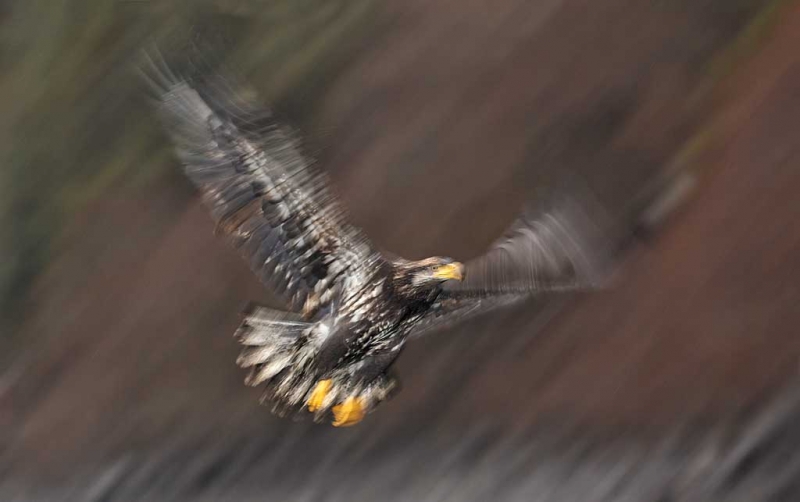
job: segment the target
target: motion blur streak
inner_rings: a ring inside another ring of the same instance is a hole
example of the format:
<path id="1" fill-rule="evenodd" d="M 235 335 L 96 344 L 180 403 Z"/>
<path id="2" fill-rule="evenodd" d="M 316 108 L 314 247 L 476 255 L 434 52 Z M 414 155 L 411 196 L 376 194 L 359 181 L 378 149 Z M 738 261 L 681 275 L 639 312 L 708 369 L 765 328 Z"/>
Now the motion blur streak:
<path id="1" fill-rule="evenodd" d="M 800 213 L 800 102 L 800 6 L 796 1 L 718 0 L 560 0 L 221 1 L 187 2 L 15 2 L 1 6 L 0 229 L 3 322 L 0 340 L 0 501 L 438 500 L 603 501 L 797 501 L 800 497 L 798 362 Z M 343 429 L 277 420 L 255 402 L 259 392 L 242 386 L 233 331 L 247 299 L 273 305 L 237 255 L 213 235 L 213 223 L 184 179 L 131 70 L 135 55 L 152 38 L 165 45 L 190 25 L 228 39 L 224 54 L 289 123 L 300 127 L 357 223 L 381 247 L 413 258 L 439 253 L 465 261 L 475 256 L 510 223 L 523 201 L 568 172 L 588 184 L 619 224 L 634 232 L 613 285 L 602 293 L 551 295 L 410 345 L 397 366 L 405 390 L 359 426 Z"/>

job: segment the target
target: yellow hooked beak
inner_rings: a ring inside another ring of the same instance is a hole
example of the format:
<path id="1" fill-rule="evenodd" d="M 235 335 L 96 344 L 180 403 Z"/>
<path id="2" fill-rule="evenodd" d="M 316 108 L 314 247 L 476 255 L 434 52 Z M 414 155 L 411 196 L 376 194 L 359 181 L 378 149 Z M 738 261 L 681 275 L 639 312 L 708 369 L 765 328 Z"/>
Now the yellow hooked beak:
<path id="1" fill-rule="evenodd" d="M 438 267 L 434 273 L 434 278 L 445 280 L 453 280 L 462 281 L 464 277 L 464 264 L 457 262 L 456 262 Z"/>

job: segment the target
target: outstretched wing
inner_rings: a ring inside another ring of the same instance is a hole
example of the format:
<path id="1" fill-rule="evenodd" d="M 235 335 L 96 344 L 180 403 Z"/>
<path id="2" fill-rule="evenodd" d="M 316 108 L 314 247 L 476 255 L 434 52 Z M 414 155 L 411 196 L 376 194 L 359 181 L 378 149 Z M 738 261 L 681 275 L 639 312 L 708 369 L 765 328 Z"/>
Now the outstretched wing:
<path id="1" fill-rule="evenodd" d="M 482 314 L 488 311 L 522 302 L 539 292 L 588 289 L 599 286 L 609 274 L 613 248 L 609 228 L 602 215 L 604 211 L 584 193 L 584 197 L 572 196 L 550 197 L 539 202 L 539 206 L 526 208 L 501 238 L 496 241 L 485 254 L 465 263 L 465 281 L 458 283 L 446 283 L 437 302 L 410 335 L 415 337 Z"/>
<path id="2" fill-rule="evenodd" d="M 301 154 L 298 139 L 289 129 L 276 123 L 270 111 L 258 103 L 253 91 L 226 74 L 193 64 L 183 73 L 176 73 L 163 62 L 155 63 L 152 58 L 145 74 L 156 88 L 160 113 L 190 179 L 199 189 L 217 224 L 217 231 L 229 237 L 261 280 L 287 301 L 292 309 L 306 308 L 312 311 L 329 303 L 349 270 L 380 258 L 361 231 L 348 223 L 345 211 L 329 189 L 327 177 L 312 168 L 311 161 Z"/>

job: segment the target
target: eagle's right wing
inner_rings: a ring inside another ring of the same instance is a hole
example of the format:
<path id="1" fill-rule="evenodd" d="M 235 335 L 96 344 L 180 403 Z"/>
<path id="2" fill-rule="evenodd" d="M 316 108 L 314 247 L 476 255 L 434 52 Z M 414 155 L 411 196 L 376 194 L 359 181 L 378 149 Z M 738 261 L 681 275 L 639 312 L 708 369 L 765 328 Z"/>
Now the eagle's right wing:
<path id="1" fill-rule="evenodd" d="M 313 311 L 331 302 L 337 289 L 353 268 L 369 266 L 370 262 L 381 259 L 361 231 L 348 222 L 344 209 L 329 189 L 326 177 L 313 169 L 309 160 L 300 153 L 299 141 L 291 131 L 276 123 L 268 109 L 257 102 L 254 92 L 228 75 L 194 64 L 185 74 L 177 74 L 162 61 L 155 63 L 151 57 L 144 72 L 156 89 L 160 114 L 185 167 L 185 173 L 199 189 L 217 224 L 217 231 L 229 236 L 261 280 L 286 299 L 292 309 L 306 308 Z"/>
<path id="2" fill-rule="evenodd" d="M 447 282 L 437 302 L 416 327 L 411 336 L 416 337 L 488 312 L 522 302 L 537 294 L 555 291 L 570 291 L 595 288 L 602 284 L 610 275 L 615 246 L 609 221 L 602 208 L 587 192 L 575 192 L 568 196 L 562 195 L 543 198 L 536 207 L 528 207 L 486 253 L 465 263 L 465 280 L 459 283 Z"/>

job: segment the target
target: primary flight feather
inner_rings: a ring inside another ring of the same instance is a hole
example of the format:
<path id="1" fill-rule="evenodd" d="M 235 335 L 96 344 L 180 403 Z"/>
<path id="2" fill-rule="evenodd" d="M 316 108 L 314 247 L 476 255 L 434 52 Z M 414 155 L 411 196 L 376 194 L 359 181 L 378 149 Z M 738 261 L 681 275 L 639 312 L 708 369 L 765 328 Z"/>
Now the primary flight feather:
<path id="1" fill-rule="evenodd" d="M 288 312 L 253 305 L 246 311 L 235 335 L 244 348 L 236 363 L 249 370 L 245 384 L 266 387 L 262 400 L 283 416 L 309 413 L 318 421 L 331 421 L 336 427 L 355 424 L 398 389 L 398 380 L 390 369 L 408 339 L 495 308 L 525 300 L 537 291 L 592 286 L 598 269 L 597 230 L 583 207 L 568 197 L 537 212 L 526 211 L 484 255 L 465 264 L 441 256 L 414 261 L 384 255 L 372 245 L 362 231 L 349 223 L 345 210 L 330 189 L 329 182 L 301 152 L 300 142 L 293 132 L 278 123 L 249 88 L 226 73 L 195 65 L 182 73 L 152 60 L 146 75 L 156 90 L 159 112 L 190 180 L 198 187 L 220 233 L 228 237 L 263 282 L 287 301 Z"/>

